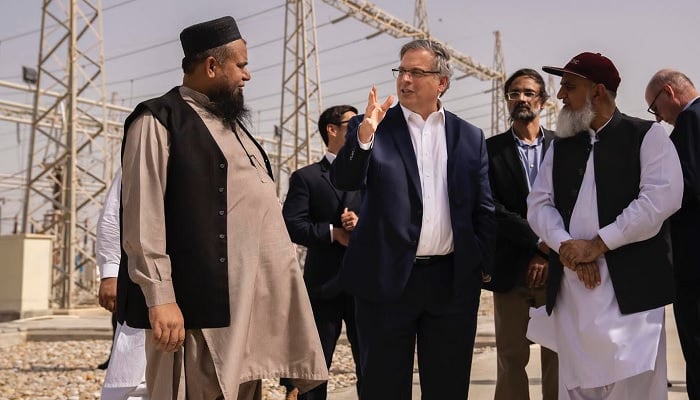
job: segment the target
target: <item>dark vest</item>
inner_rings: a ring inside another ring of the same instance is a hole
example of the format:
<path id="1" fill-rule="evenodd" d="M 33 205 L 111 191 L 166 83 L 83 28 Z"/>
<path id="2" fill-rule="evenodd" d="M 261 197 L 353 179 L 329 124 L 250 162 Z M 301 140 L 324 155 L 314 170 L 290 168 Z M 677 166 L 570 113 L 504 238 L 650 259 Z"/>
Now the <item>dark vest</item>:
<path id="1" fill-rule="evenodd" d="M 168 178 L 164 200 L 166 237 L 166 252 L 170 258 L 172 269 L 172 279 L 177 303 L 182 312 L 186 329 L 226 327 L 230 324 L 227 241 L 227 190 L 233 189 L 227 187 L 227 161 L 201 118 L 182 98 L 177 87 L 160 97 L 141 103 L 125 121 L 124 134 L 124 144 L 132 122 L 145 111 L 149 111 L 168 130 L 169 144 L 169 153 L 167 170 Z M 147 305 L 140 287 L 131 281 L 128 274 L 128 261 L 123 249 L 118 278 L 117 319 L 135 328 L 150 328 Z M 246 130 L 245 132 L 258 147 L 272 176 L 269 162 L 263 150 Z"/>
<path id="2" fill-rule="evenodd" d="M 617 110 L 610 122 L 598 134 L 594 154 L 594 169 L 597 197 L 599 227 L 611 224 L 639 194 L 640 175 L 641 171 L 640 158 L 641 144 L 652 122 L 626 116 Z M 667 224 L 663 224 L 659 233 L 649 239 L 629 244 L 604 254 L 621 313 L 626 314 L 650 310 L 671 303 L 674 297 L 672 268 L 669 253 Z M 592 148 L 589 132 L 580 132 L 574 137 L 558 140 L 555 145 L 552 173 L 555 205 L 561 215 L 567 230 L 586 168 L 587 159 Z M 558 254 L 552 251 L 550 255 L 549 277 L 547 287 L 547 310 L 551 315 L 561 284 L 563 269 Z"/>

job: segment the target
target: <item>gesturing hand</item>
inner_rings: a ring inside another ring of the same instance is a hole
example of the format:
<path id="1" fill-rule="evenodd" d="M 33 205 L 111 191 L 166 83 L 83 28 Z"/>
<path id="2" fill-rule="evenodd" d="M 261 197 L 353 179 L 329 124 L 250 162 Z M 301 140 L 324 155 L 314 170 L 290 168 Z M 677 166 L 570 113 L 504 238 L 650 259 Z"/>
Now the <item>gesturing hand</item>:
<path id="1" fill-rule="evenodd" d="M 157 349 L 164 352 L 176 352 L 184 342 L 185 336 L 184 319 L 177 303 L 169 303 L 155 306 L 149 308 L 149 318 L 152 330 L 153 340 L 156 344 Z"/>
<path id="2" fill-rule="evenodd" d="M 361 143 L 369 143 L 380 122 L 382 121 L 386 113 L 395 100 L 393 95 L 388 96 L 384 103 L 380 104 L 378 100 L 375 86 L 373 85 L 369 93 L 368 101 L 363 120 L 359 127 L 358 133 L 358 137 Z"/>

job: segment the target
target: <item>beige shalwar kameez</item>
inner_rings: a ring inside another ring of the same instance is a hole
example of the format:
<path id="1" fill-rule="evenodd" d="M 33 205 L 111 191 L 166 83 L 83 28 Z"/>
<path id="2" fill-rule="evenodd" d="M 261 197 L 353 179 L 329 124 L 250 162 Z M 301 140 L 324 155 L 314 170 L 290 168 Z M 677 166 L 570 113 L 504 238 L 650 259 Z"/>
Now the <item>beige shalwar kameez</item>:
<path id="1" fill-rule="evenodd" d="M 182 86 L 179 93 L 202 119 L 227 160 L 227 228 L 228 270 L 231 323 L 229 327 L 187 331 L 184 353 L 162 353 L 149 345 L 147 375 L 153 382 L 152 399 L 185 399 L 210 398 L 219 390 L 225 399 L 237 399 L 241 383 L 267 378 L 291 377 L 302 391 L 309 390 L 327 379 L 327 370 L 302 276 L 293 247 L 283 221 L 274 183 L 267 173 L 262 156 L 252 141 L 238 128 L 238 139 L 233 131 L 206 110 L 207 96 Z M 165 223 L 163 199 L 168 179 L 178 179 L 167 176 L 168 152 L 168 131 L 147 111 L 137 118 L 130 127 L 126 140 L 123 161 L 124 246 L 129 258 L 130 278 L 142 288 L 148 306 L 175 302 L 174 290 L 170 277 L 170 260 L 165 251 Z M 214 373 L 220 386 L 210 393 L 203 387 L 204 381 L 211 381 Z M 259 396 L 259 388 L 250 390 L 250 385 L 241 389 Z M 146 341 L 151 342 L 149 330 Z"/>

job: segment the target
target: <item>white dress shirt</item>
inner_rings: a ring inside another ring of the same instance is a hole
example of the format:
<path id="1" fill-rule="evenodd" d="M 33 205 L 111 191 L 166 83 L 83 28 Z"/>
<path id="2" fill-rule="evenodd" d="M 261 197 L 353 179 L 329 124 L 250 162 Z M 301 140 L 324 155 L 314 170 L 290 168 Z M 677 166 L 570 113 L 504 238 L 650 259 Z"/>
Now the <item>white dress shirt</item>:
<path id="1" fill-rule="evenodd" d="M 572 270 L 565 268 L 560 290 L 552 316 L 548 317 L 543 307 L 532 311 L 527 337 L 558 352 L 560 363 L 559 374 L 560 384 L 570 390 L 602 387 L 650 371 L 664 375 L 657 380 L 665 386 L 665 354 L 656 354 L 665 350 L 663 337 L 664 321 L 664 307 L 644 312 L 621 315 L 605 259 L 602 255 L 596 261 L 600 271 L 601 284 L 593 289 L 587 289 Z M 591 240 L 598 234 L 611 251 L 624 245 L 648 239 L 658 233 L 664 221 L 680 207 L 683 187 L 680 163 L 674 147 L 661 125 L 655 123 L 645 135 L 640 151 L 641 174 L 639 195 L 622 212 L 615 221 L 604 227 L 599 227 L 593 155 L 595 145 L 589 155 L 583 179 L 570 221 L 570 231 L 566 231 L 563 221 L 554 204 L 552 168 L 556 144 L 547 152 L 528 199 L 528 220 L 534 232 L 554 250 L 558 252 L 561 242 L 572 238 Z M 595 143 L 595 133 L 591 130 L 591 142 Z M 656 366 L 658 356 L 664 366 Z"/>
<path id="2" fill-rule="evenodd" d="M 421 187 L 423 208 L 421 229 L 417 249 L 417 256 L 443 255 L 451 253 L 454 249 L 447 183 L 447 152 L 444 109 L 441 104 L 436 112 L 431 113 L 425 121 L 420 115 L 400 105 L 407 123 L 417 163 Z"/>

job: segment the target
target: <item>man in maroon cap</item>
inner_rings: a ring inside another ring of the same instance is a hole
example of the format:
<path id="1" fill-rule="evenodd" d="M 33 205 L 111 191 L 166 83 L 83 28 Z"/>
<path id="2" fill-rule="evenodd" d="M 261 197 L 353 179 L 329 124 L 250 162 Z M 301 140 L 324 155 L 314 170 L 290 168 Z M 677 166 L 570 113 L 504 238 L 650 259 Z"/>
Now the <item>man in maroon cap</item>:
<path id="1" fill-rule="evenodd" d="M 295 251 L 285 228 L 267 155 L 246 128 L 247 114 L 242 90 L 249 79 L 247 48 L 232 17 L 225 17 L 187 27 L 180 35 L 183 51 L 183 84 L 160 97 L 140 103 L 125 122 L 122 152 L 122 238 L 124 251 L 118 276 L 117 312 L 119 320 L 134 328 L 146 328 L 146 379 L 150 399 L 261 399 L 260 378 L 290 377 L 303 393 L 327 379 L 327 369 Z"/>
<path id="2" fill-rule="evenodd" d="M 582 53 L 573 58 L 565 67 L 543 67 L 543 71 L 563 77 L 557 97 L 565 103 L 557 121 L 556 140 L 546 155 L 528 199 L 528 220 L 534 232 L 551 248 L 546 307 L 531 310 L 528 338 L 559 352 L 559 399 L 667 399 L 666 376 L 666 349 L 664 325 L 664 306 L 673 301 L 673 276 L 664 221 L 680 207 L 683 187 L 680 165 L 676 152 L 664 129 L 657 123 L 626 116 L 617 109 L 615 99 L 620 80 L 619 72 L 609 59 L 597 53 Z"/>

